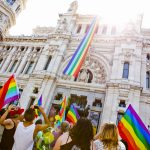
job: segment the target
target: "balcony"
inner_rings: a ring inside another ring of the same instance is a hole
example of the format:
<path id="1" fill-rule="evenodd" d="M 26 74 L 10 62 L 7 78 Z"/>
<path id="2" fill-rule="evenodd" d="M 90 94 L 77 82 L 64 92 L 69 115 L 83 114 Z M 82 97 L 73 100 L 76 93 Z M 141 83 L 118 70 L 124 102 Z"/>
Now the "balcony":
<path id="1" fill-rule="evenodd" d="M 53 100 L 53 102 L 51 103 L 58 105 L 60 105 L 62 101 L 60 100 Z"/>
<path id="2" fill-rule="evenodd" d="M 91 106 L 91 110 L 94 111 L 98 111 L 96 112 L 102 111 L 102 107 L 96 106 Z"/>

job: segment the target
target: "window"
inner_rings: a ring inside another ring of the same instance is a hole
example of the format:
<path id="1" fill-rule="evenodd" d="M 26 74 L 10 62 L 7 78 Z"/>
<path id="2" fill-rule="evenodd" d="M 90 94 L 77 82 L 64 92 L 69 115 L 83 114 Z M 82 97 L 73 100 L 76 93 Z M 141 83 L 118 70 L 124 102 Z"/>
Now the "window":
<path id="1" fill-rule="evenodd" d="M 102 30 L 102 34 L 106 34 L 107 30 L 107 26 L 105 25 L 104 25 Z"/>
<path id="2" fill-rule="evenodd" d="M 10 46 L 6 46 L 8 47 L 5 49 L 10 50 Z"/>
<path id="3" fill-rule="evenodd" d="M 24 51 L 25 47 L 21 47 L 21 51 Z"/>
<path id="4" fill-rule="evenodd" d="M 87 33 L 89 29 L 90 24 L 89 26 L 89 23 L 86 27 L 85 33 Z"/>
<path id="5" fill-rule="evenodd" d="M 9 71 L 9 72 L 13 72 L 16 65 L 18 61 L 19 60 L 15 60 Z"/>
<path id="6" fill-rule="evenodd" d="M 0 68 L 2 65 L 3 59 L 0 59 Z"/>
<path id="7" fill-rule="evenodd" d="M 46 64 L 44 68 L 44 70 L 47 70 L 52 58 L 52 56 L 49 56 L 47 60 Z"/>
<path id="8" fill-rule="evenodd" d="M 33 66 L 34 62 L 32 61 L 31 61 L 25 73 L 25 74 L 29 74 L 32 73 Z"/>
<path id="9" fill-rule="evenodd" d="M 17 14 L 20 9 L 20 5 L 16 8 L 15 12 L 16 11 Z"/>
<path id="10" fill-rule="evenodd" d="M 82 26 L 83 25 L 79 25 L 77 31 L 77 33 L 80 33 Z"/>
<path id="11" fill-rule="evenodd" d="M 37 47 L 36 50 L 38 52 L 40 52 L 40 47 Z"/>
<path id="12" fill-rule="evenodd" d="M 119 105 L 119 107 L 126 107 L 125 100 L 120 100 Z"/>
<path id="13" fill-rule="evenodd" d="M 128 79 L 129 71 L 129 63 L 127 62 L 124 63 L 123 72 L 123 76 L 122 77 L 126 79 Z"/>
<path id="14" fill-rule="evenodd" d="M 120 121 L 124 114 L 124 112 L 118 112 L 117 117 L 117 121 L 116 122 L 118 126 L 119 121 Z"/>
<path id="15" fill-rule="evenodd" d="M 146 60 L 150 60 L 150 55 L 148 53 L 146 58 L 148 59 Z"/>
<path id="16" fill-rule="evenodd" d="M 30 102 L 28 106 L 29 109 L 34 103 L 35 99 L 35 97 L 30 97 Z"/>
<path id="17" fill-rule="evenodd" d="M 146 88 L 150 88 L 150 74 L 147 70 L 146 75 Z"/>
<path id="18" fill-rule="evenodd" d="M 114 25 L 111 30 L 111 35 L 115 35 L 116 33 L 116 27 Z"/>
<path id="19" fill-rule="evenodd" d="M 101 99 L 95 99 L 95 100 L 92 105 L 92 106 L 101 107 L 102 107 L 102 104 Z"/>
<path id="20" fill-rule="evenodd" d="M 9 3 L 11 5 L 13 5 L 16 0 L 6 0 L 8 4 Z"/>
<path id="21" fill-rule="evenodd" d="M 19 89 L 20 97 L 22 95 L 23 89 Z"/>
<path id="22" fill-rule="evenodd" d="M 57 94 L 54 99 L 57 100 L 62 100 L 63 96 L 63 94 L 61 93 L 57 93 Z"/>
<path id="23" fill-rule="evenodd" d="M 37 94 L 38 92 L 38 88 L 36 86 L 33 91 L 34 94 Z"/>

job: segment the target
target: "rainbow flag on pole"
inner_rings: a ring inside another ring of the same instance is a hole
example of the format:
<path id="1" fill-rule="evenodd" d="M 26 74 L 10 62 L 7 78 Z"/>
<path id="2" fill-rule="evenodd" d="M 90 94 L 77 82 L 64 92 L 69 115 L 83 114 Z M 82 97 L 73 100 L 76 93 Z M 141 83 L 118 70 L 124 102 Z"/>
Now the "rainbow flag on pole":
<path id="1" fill-rule="evenodd" d="M 41 95 L 36 105 L 38 106 L 42 106 L 42 95 Z M 35 113 L 36 117 L 40 116 L 42 114 L 37 110 L 39 109 L 35 109 Z"/>
<path id="2" fill-rule="evenodd" d="M 70 106 L 70 108 L 67 114 L 66 119 L 67 121 L 72 123 L 75 124 L 80 117 L 76 109 L 73 104 Z"/>
<path id="3" fill-rule="evenodd" d="M 19 99 L 20 97 L 20 95 L 18 87 L 14 77 L 14 75 L 12 75 L 6 82 L 3 86 L 1 90 L 0 91 L 0 109 L 5 105 L 9 103 Z"/>
<path id="4" fill-rule="evenodd" d="M 118 129 L 121 137 L 126 141 L 128 145 L 128 149 L 131 150 L 150 150 L 150 133 L 140 118 L 131 105 L 130 104 L 124 115 L 118 124 Z"/>
<path id="5" fill-rule="evenodd" d="M 66 108 L 67 104 L 66 96 L 65 96 L 61 104 L 61 108 L 59 112 L 60 120 L 61 124 L 64 120 L 65 121 Z"/>
<path id="6" fill-rule="evenodd" d="M 98 24 L 98 19 L 96 18 L 95 17 L 91 24 L 88 30 L 88 31 L 82 40 L 75 52 L 67 66 L 64 70 L 63 73 L 69 75 L 76 77 L 77 77 L 78 74 L 83 63 L 86 56 L 86 55 L 91 43 L 95 32 Z"/>

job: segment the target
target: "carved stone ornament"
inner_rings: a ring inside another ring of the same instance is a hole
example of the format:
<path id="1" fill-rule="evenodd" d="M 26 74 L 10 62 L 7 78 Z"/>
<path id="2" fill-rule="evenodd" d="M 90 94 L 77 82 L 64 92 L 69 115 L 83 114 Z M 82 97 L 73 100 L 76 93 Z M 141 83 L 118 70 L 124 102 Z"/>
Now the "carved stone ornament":
<path id="1" fill-rule="evenodd" d="M 61 20 L 59 20 L 57 29 L 56 29 L 55 33 L 67 33 L 68 31 L 68 26 L 67 19 L 65 18 Z"/>
<path id="2" fill-rule="evenodd" d="M 78 8 L 78 2 L 77 1 L 73 1 L 70 5 L 69 10 L 68 8 L 68 13 L 74 13 L 72 14 L 76 13 L 76 12 Z"/>
<path id="3" fill-rule="evenodd" d="M 91 83 L 95 83 L 102 84 L 106 82 L 106 78 L 107 78 L 106 72 L 104 66 L 97 60 L 88 55 L 87 56 L 84 62 L 84 63 L 81 68 L 79 73 L 77 79 L 74 79 L 74 77 L 71 77 L 66 75 L 62 75 L 62 77 L 61 78 L 65 80 L 69 80 L 78 82 Z"/>

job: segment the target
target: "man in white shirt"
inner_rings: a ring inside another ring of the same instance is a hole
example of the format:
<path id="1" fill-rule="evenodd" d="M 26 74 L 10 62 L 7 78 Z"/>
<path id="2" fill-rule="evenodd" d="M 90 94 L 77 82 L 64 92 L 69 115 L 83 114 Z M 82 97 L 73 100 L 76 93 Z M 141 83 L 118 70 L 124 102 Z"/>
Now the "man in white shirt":
<path id="1" fill-rule="evenodd" d="M 35 125 L 33 122 L 35 118 L 35 113 L 34 109 L 30 108 L 25 111 L 24 117 L 25 121 L 23 122 L 18 123 L 15 134 L 14 135 L 14 142 L 13 149 L 11 150 L 32 150 L 34 142 L 34 139 L 39 131 L 44 130 L 50 126 L 50 123 L 47 117 L 45 112 L 44 111 L 41 107 L 38 107 L 39 113 L 40 111 L 42 115 L 43 115 L 45 123 L 44 125 L 38 124 L 39 125 Z"/>

